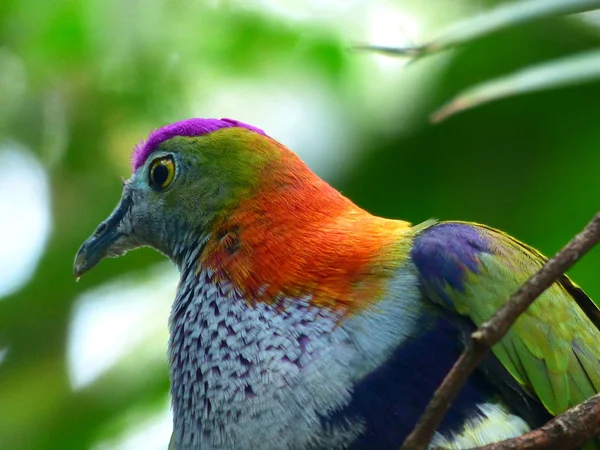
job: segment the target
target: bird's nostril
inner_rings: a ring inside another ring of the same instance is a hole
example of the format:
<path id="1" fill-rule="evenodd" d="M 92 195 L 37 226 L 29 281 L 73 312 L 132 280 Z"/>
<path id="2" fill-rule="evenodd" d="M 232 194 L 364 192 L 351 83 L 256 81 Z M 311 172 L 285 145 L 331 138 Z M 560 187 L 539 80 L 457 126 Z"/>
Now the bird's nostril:
<path id="1" fill-rule="evenodd" d="M 94 236 L 98 236 L 102 234 L 103 234 L 106 229 L 106 223 L 104 222 L 99 225 L 94 234 L 96 235 Z"/>

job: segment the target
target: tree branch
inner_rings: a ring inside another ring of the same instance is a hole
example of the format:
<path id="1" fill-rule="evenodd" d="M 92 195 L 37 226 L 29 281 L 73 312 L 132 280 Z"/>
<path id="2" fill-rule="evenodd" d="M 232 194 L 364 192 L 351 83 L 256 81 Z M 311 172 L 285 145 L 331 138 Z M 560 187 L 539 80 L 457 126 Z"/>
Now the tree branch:
<path id="1" fill-rule="evenodd" d="M 555 449 L 568 450 L 579 448 L 600 432 L 600 394 L 597 395 L 557 416 L 540 428 L 524 434 L 518 437 L 480 447 L 478 450 L 551 450 Z"/>
<path id="2" fill-rule="evenodd" d="M 436 391 L 412 432 L 403 443 L 402 450 L 423 450 L 427 448 L 435 431 L 439 426 L 446 412 L 471 373 L 485 357 L 491 347 L 499 341 L 517 319 L 533 302 L 541 294 L 600 240 L 600 213 L 597 213 L 591 222 L 537 272 L 522 285 L 514 295 L 495 314 L 472 333 L 466 348 Z M 600 414 L 595 419 L 600 424 Z"/>

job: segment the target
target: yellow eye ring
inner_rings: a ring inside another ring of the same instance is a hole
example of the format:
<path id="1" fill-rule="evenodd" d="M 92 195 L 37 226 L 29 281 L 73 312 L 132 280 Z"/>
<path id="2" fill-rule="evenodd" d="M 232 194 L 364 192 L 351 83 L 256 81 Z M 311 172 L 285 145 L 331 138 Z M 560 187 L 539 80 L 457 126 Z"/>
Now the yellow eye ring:
<path id="1" fill-rule="evenodd" d="M 161 191 L 168 187 L 173 180 L 175 175 L 175 164 L 171 156 L 156 158 L 151 164 L 149 172 L 149 184 L 154 190 Z"/>

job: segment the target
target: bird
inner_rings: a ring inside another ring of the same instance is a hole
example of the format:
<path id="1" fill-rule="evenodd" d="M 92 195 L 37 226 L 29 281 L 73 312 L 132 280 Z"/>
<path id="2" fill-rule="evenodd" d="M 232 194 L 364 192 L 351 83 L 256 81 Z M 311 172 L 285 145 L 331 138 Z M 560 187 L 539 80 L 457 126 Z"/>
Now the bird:
<path id="1" fill-rule="evenodd" d="M 547 260 L 539 251 L 494 228 L 472 222 L 427 220 L 419 224 L 371 215 L 317 176 L 295 153 L 260 129 L 233 119 L 190 118 L 155 129 L 132 152 L 132 176 L 123 182 L 122 196 L 113 212 L 80 247 L 74 262 L 74 276 L 79 277 L 107 258 L 147 245 L 170 258 L 181 274 L 169 318 L 168 356 L 173 424 L 171 450 L 326 450 L 397 450 L 415 425 L 432 394 L 465 347 L 471 333 L 488 318 Z M 431 448 L 464 449 L 515 437 L 546 423 L 552 417 L 600 392 L 600 314 L 592 300 L 564 274 L 527 309 L 469 378 L 432 438 Z M 600 439 L 587 443 L 585 449 L 600 449 Z"/>

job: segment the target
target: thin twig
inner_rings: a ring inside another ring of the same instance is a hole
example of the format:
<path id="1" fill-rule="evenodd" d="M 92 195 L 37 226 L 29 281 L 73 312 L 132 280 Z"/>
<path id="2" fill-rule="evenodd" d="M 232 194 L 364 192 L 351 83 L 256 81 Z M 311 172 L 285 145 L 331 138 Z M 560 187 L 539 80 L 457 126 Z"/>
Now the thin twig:
<path id="1" fill-rule="evenodd" d="M 420 46 L 396 47 L 375 45 L 367 44 L 356 44 L 352 46 L 352 50 L 365 51 L 373 52 L 393 56 L 405 56 L 413 58 L 416 57 L 421 56 L 425 53 L 426 49 Z"/>
<path id="2" fill-rule="evenodd" d="M 518 437 L 480 447 L 478 450 L 552 450 L 556 449 L 569 450 L 579 448 L 585 443 L 600 432 L 600 394 L 597 395 L 557 416 L 540 428 L 524 434 Z"/>
<path id="3" fill-rule="evenodd" d="M 600 241 L 600 213 L 597 213 L 591 222 L 537 272 L 522 285 L 503 307 L 471 334 L 469 342 L 466 348 L 443 381 L 435 392 L 425 411 L 421 416 L 415 427 L 402 446 L 402 450 L 423 450 L 428 446 L 435 431 L 439 426 L 446 412 L 471 373 L 484 358 L 491 347 L 501 339 L 516 320 L 531 304 L 534 300 L 555 282 L 559 277 L 582 257 L 589 250 Z"/>
<path id="4" fill-rule="evenodd" d="M 433 52 L 426 46 L 418 46 L 418 45 L 402 47 L 396 47 L 376 45 L 366 44 L 355 44 L 350 49 L 354 51 L 365 51 L 393 57 L 403 57 L 407 58 L 407 65 L 415 62 L 419 59 L 428 55 Z"/>
<path id="5" fill-rule="evenodd" d="M 427 46 L 419 46 L 419 45 L 403 47 L 395 47 L 375 45 L 365 44 L 355 44 L 351 49 L 355 51 L 367 51 L 383 55 L 394 57 L 403 57 L 407 59 L 407 65 L 411 64 L 424 57 L 430 54 L 431 52 Z"/>

